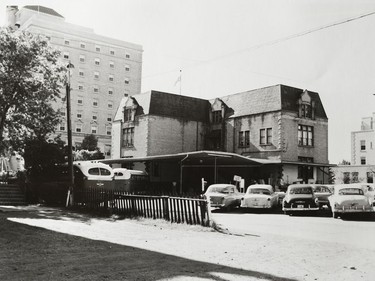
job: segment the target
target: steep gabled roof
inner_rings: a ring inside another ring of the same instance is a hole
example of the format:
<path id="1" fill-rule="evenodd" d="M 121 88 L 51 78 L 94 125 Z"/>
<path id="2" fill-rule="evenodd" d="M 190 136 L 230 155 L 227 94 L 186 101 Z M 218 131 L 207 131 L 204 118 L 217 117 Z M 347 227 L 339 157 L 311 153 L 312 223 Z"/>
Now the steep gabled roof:
<path id="1" fill-rule="evenodd" d="M 151 97 L 149 114 L 172 117 L 181 118 L 187 120 L 199 121 L 204 122 L 208 122 L 209 118 L 209 112 L 210 104 L 208 100 L 197 98 L 173 94 L 162 92 L 155 91 L 151 91 Z"/>
<path id="2" fill-rule="evenodd" d="M 235 117 L 258 114 L 268 112 L 284 110 L 298 112 L 299 110 L 299 105 L 298 101 L 304 90 L 283 85 L 272 86 L 248 91 L 226 96 L 219 98 L 232 110 L 233 114 L 229 117 Z M 318 93 L 314 92 L 308 91 L 312 101 L 315 102 L 316 117 L 327 118 L 326 114 Z M 216 100 L 209 100 L 212 103 Z"/>
<path id="3" fill-rule="evenodd" d="M 139 107 L 136 111 L 146 115 L 148 114 L 152 115 L 176 118 L 195 121 L 205 122 L 209 122 L 209 114 L 210 104 L 208 100 L 162 92 L 152 90 L 152 91 L 134 95 L 131 98 L 135 99 Z M 114 120 L 122 120 L 122 108 L 125 106 L 126 102 L 130 97 L 124 97 L 120 103 Z"/>
<path id="4" fill-rule="evenodd" d="M 64 18 L 63 16 L 58 13 L 54 10 L 50 8 L 42 6 L 36 5 L 26 5 L 28 6 L 24 6 L 24 8 L 46 14 L 59 17 Z"/>
<path id="5" fill-rule="evenodd" d="M 231 117 L 250 115 L 280 110 L 281 108 L 280 86 L 278 84 L 277 86 L 273 86 L 239 93 L 226 96 L 220 98 L 228 107 L 232 109 L 234 113 Z"/>

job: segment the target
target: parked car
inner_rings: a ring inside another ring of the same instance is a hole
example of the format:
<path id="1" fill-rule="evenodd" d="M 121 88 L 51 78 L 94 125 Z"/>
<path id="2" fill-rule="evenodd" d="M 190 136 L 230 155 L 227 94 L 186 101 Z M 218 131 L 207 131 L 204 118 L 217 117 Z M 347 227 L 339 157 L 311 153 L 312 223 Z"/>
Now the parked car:
<path id="1" fill-rule="evenodd" d="M 55 165 L 38 172 L 42 175 L 32 184 L 35 186 L 35 191 L 39 200 L 49 203 L 56 203 L 60 204 L 65 203 L 70 183 L 70 180 L 68 174 L 68 165 Z M 114 187 L 113 182 L 114 175 L 111 167 L 103 163 L 92 161 L 78 161 L 73 162 L 74 180 L 74 186 L 75 190 L 79 191 L 84 189 L 97 187 L 98 188 L 110 189 Z M 76 201 L 80 199 L 78 194 L 75 198 Z"/>
<path id="2" fill-rule="evenodd" d="M 270 185 L 257 184 L 253 185 L 250 185 L 241 200 L 241 208 L 273 208 L 277 206 L 278 204 L 278 194 L 277 194 L 273 191 L 273 187 Z"/>
<path id="3" fill-rule="evenodd" d="M 329 198 L 332 194 L 332 193 L 329 187 L 330 186 L 318 184 L 313 184 L 312 186 L 314 193 L 314 194 L 318 199 L 318 203 L 320 208 L 322 208 L 325 206 L 329 208 L 330 210 L 330 205 L 328 197 Z"/>
<path id="4" fill-rule="evenodd" d="M 235 185 L 229 184 L 214 184 L 209 186 L 204 194 L 204 198 L 210 201 L 211 207 L 224 209 L 229 210 L 236 207 L 240 207 L 242 195 L 237 189 Z"/>
<path id="5" fill-rule="evenodd" d="M 100 162 L 94 161 L 76 161 L 73 166 L 79 169 L 74 169 L 74 174 L 75 186 L 79 188 L 88 188 L 97 187 L 109 189 L 114 187 L 113 178 L 114 180 L 114 174 L 112 168 L 108 165 Z"/>
<path id="6" fill-rule="evenodd" d="M 334 194 L 331 196 L 329 198 L 333 218 L 336 218 L 343 214 L 350 213 L 370 213 L 374 211 L 373 206 L 374 201 L 372 196 L 368 192 L 367 186 L 359 183 L 357 184 L 344 184 L 336 185 L 334 189 Z"/>
<path id="7" fill-rule="evenodd" d="M 282 210 L 287 214 L 291 214 L 292 212 L 309 211 L 315 211 L 319 210 L 319 206 L 318 199 L 315 195 L 311 184 L 293 184 L 289 185 L 285 196 L 283 200 L 282 206 Z"/>
<path id="8" fill-rule="evenodd" d="M 120 190 L 122 191 L 140 194 L 141 193 L 145 193 L 149 182 L 149 177 L 147 173 L 143 171 L 138 170 L 134 170 L 123 168 L 113 168 L 114 176 L 114 183 L 116 190 Z"/>

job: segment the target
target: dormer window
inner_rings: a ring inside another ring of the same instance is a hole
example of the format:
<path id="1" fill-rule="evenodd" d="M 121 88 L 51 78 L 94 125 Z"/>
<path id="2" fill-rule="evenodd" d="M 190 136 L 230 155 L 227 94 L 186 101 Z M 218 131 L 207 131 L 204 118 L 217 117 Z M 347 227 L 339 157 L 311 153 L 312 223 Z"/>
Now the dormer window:
<path id="1" fill-rule="evenodd" d="M 310 95 L 308 91 L 306 89 L 301 95 L 301 96 L 298 102 L 299 104 L 299 117 L 302 118 L 315 119 L 315 102 L 313 101 L 312 100 Z"/>
<path id="2" fill-rule="evenodd" d="M 221 123 L 222 119 L 222 114 L 221 110 L 216 110 L 218 111 L 213 111 L 212 114 L 212 121 L 214 124 L 218 124 Z"/>
<path id="3" fill-rule="evenodd" d="M 312 110 L 311 105 L 306 103 L 302 103 L 301 106 L 301 116 L 299 117 L 306 118 L 310 118 L 311 120 L 312 116 Z"/>
<path id="4" fill-rule="evenodd" d="M 132 109 L 130 108 L 125 108 L 124 111 L 124 122 L 132 121 Z"/>

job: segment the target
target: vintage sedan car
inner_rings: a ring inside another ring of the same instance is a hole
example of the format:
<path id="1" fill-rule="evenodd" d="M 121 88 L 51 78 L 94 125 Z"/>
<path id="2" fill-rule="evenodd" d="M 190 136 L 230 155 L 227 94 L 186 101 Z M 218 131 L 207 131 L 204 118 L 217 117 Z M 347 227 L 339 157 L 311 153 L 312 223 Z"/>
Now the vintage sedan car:
<path id="1" fill-rule="evenodd" d="M 289 185 L 285 196 L 282 203 L 282 209 L 285 214 L 291 214 L 292 212 L 309 211 L 315 211 L 319 210 L 319 206 L 318 199 L 315 195 L 311 184 L 293 184 Z"/>
<path id="2" fill-rule="evenodd" d="M 335 186 L 333 195 L 329 197 L 330 204 L 333 218 L 336 218 L 343 214 L 350 213 L 369 213 L 374 212 L 373 205 L 373 200 L 366 189 L 366 186 L 362 184 L 341 184 Z"/>
<path id="3" fill-rule="evenodd" d="M 313 184 L 312 186 L 314 193 L 314 194 L 318 199 L 318 203 L 320 208 L 322 208 L 325 206 L 327 206 L 330 210 L 330 205 L 328 197 L 329 198 L 332 194 L 332 193 L 329 187 L 330 186 L 319 184 Z"/>
<path id="4" fill-rule="evenodd" d="M 272 208 L 277 207 L 278 203 L 278 194 L 273 191 L 273 187 L 270 185 L 256 184 L 254 185 L 250 185 L 241 200 L 241 208 Z"/>
<path id="5" fill-rule="evenodd" d="M 204 194 L 204 198 L 208 199 L 212 208 L 219 208 L 229 210 L 236 207 L 240 207 L 242 195 L 237 189 L 235 185 L 229 184 L 213 184 L 209 186 Z"/>

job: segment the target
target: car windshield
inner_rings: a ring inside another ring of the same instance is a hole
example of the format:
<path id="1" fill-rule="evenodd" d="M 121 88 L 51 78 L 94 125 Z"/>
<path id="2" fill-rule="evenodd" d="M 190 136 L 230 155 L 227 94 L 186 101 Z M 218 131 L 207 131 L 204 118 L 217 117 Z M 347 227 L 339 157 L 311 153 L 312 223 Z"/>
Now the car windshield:
<path id="1" fill-rule="evenodd" d="M 250 189 L 248 193 L 251 194 L 260 194 L 269 195 L 271 194 L 269 190 L 265 189 L 257 188 L 255 189 Z"/>
<path id="2" fill-rule="evenodd" d="M 339 190 L 338 194 L 341 195 L 364 195 L 364 193 L 362 189 L 358 188 L 346 188 Z"/>
<path id="3" fill-rule="evenodd" d="M 206 191 L 209 192 L 214 192 L 228 194 L 226 193 L 234 192 L 234 189 L 232 187 L 224 186 L 225 187 L 219 186 L 211 186 L 213 187 L 208 187 L 210 188 Z"/>
<path id="4" fill-rule="evenodd" d="M 302 187 L 300 188 L 292 188 L 289 193 L 292 194 L 312 194 L 312 188 L 310 187 Z"/>

